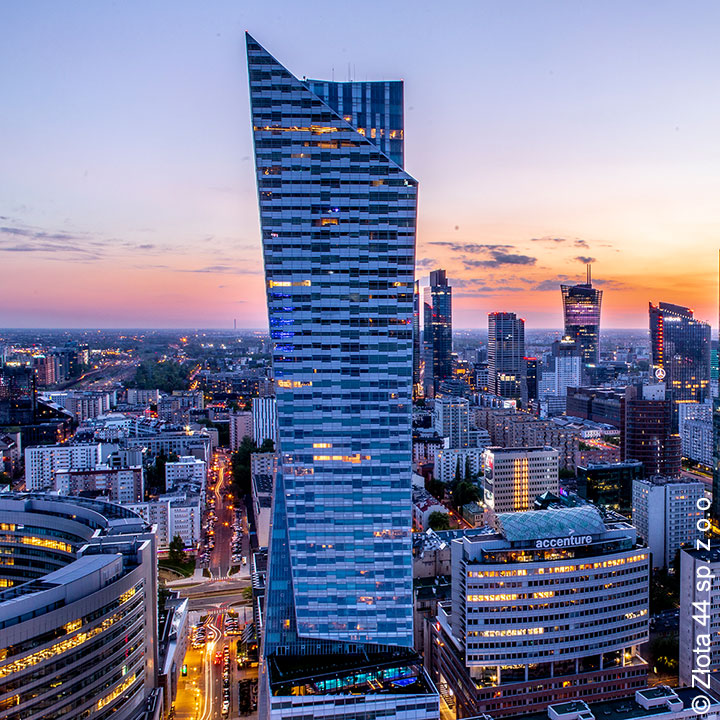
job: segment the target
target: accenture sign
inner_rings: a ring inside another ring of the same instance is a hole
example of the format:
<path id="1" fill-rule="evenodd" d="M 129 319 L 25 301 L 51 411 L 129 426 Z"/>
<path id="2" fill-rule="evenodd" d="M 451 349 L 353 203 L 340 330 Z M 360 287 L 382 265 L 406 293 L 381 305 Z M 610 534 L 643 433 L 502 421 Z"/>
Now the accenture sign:
<path id="1" fill-rule="evenodd" d="M 535 545 L 536 548 L 554 548 L 584 545 L 592 542 L 592 535 L 581 535 L 577 536 L 543 539 L 536 540 Z"/>

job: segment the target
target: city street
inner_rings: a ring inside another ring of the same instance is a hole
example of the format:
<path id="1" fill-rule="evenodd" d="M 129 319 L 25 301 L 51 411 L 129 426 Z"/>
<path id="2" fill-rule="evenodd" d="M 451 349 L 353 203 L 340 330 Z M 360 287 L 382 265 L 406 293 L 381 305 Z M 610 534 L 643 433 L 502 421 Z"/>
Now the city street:
<path id="1" fill-rule="evenodd" d="M 213 465 L 210 476 L 210 483 L 214 488 L 212 492 L 215 499 L 215 511 L 217 518 L 214 529 L 215 547 L 210 556 L 209 569 L 211 576 L 218 579 L 227 577 L 234 566 L 241 575 L 249 576 L 249 543 L 247 519 L 244 507 L 240 505 L 241 515 L 239 528 L 241 537 L 241 549 L 240 556 L 247 559 L 244 565 L 241 561 L 233 562 L 233 525 L 235 518 L 235 501 L 231 495 L 232 479 L 230 461 L 230 455 L 217 450 L 213 457 Z"/>
<path id="2" fill-rule="evenodd" d="M 174 717 L 180 720 L 215 720 L 240 717 L 238 706 L 238 680 L 257 679 L 257 669 L 238 669 L 236 653 L 238 634 L 226 635 L 228 610 L 237 613 L 237 624 L 240 629 L 252 620 L 252 609 L 243 592 L 250 586 L 249 565 L 233 561 L 233 526 L 235 511 L 230 493 L 231 489 L 230 455 L 216 450 L 208 475 L 208 498 L 213 498 L 216 518 L 213 529 L 214 543 L 207 564 L 211 577 L 194 584 L 181 583 L 175 586 L 182 596 L 188 598 L 192 626 L 199 625 L 202 618 L 205 635 L 205 647 L 194 648 L 189 644 L 185 659 L 187 674 L 179 678 Z M 242 556 L 249 558 L 249 539 L 247 535 L 247 520 L 243 509 L 240 521 Z M 226 697 L 230 701 L 226 714 L 222 712 Z M 229 673 L 226 683 L 223 674 L 226 661 Z M 239 571 L 229 577 L 232 566 L 239 566 Z M 226 647 L 229 652 L 225 661 Z"/>

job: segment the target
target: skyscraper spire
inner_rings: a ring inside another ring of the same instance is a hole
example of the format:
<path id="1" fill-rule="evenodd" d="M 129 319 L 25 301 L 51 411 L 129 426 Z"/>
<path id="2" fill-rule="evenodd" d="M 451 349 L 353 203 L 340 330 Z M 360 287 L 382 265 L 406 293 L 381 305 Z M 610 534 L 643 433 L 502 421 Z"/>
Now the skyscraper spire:
<path id="1" fill-rule="evenodd" d="M 587 268 L 587 285 L 591 287 L 592 286 L 591 275 L 591 263 L 587 263 L 586 270 Z"/>

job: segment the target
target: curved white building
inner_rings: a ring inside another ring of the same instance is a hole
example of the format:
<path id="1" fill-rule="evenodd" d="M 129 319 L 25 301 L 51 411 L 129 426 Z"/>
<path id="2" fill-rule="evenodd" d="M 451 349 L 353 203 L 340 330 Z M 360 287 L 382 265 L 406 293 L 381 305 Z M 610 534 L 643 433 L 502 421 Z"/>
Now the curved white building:
<path id="1" fill-rule="evenodd" d="M 33 494 L 0 496 L 0 716 L 5 720 L 36 718 L 44 720 L 123 720 L 133 717 L 142 709 L 155 683 L 157 621 L 156 614 L 157 582 L 154 533 L 140 517 L 120 506 L 84 499 Z"/>
<path id="2" fill-rule="evenodd" d="M 499 514 L 499 533 L 466 536 L 452 542 L 452 603 L 440 609 L 434 629 L 435 640 L 434 657 L 430 660 L 440 686 L 452 689 L 464 718 L 484 711 L 498 717 L 523 711 L 532 712 L 560 699 L 627 696 L 646 685 L 647 665 L 636 651 L 648 638 L 648 595 L 650 552 L 637 544 L 635 529 L 626 522 L 607 522 L 593 506 Z"/>

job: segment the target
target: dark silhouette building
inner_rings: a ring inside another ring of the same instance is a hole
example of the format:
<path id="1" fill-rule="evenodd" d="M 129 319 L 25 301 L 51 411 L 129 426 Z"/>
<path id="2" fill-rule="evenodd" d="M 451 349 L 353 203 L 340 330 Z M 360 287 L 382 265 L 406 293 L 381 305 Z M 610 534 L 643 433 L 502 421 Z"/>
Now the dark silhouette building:
<path id="1" fill-rule="evenodd" d="M 36 378 L 35 371 L 30 367 L 11 367 L 5 366 L 0 369 L 0 425 L 19 425 L 32 422 L 35 415 L 37 399 Z"/>
<path id="2" fill-rule="evenodd" d="M 577 493 L 581 497 L 600 507 L 615 511 L 627 516 L 632 515 L 632 488 L 633 480 L 644 478 L 643 462 L 630 460 L 625 462 L 611 463 L 590 463 L 586 466 L 577 466 Z"/>
<path id="3" fill-rule="evenodd" d="M 524 320 L 517 317 L 515 313 L 505 312 L 495 312 L 488 315 L 488 360 L 489 382 L 490 391 L 500 396 L 508 398 L 521 398 L 521 393 L 525 353 L 524 330 Z"/>
<path id="4" fill-rule="evenodd" d="M 421 351 L 422 345 L 421 341 L 420 318 L 420 300 L 419 281 L 415 281 L 414 290 L 413 317 L 413 395 L 415 398 L 419 394 L 420 386 L 422 379 L 422 356 Z"/>
<path id="5" fill-rule="evenodd" d="M 610 424 L 617 427 L 621 427 L 621 404 L 624 397 L 624 390 L 620 391 L 613 389 L 585 387 L 568 387 L 566 413 L 571 416 L 584 418 L 594 422 Z"/>
<path id="6" fill-rule="evenodd" d="M 646 476 L 662 475 L 668 477 L 678 477 L 681 471 L 682 448 L 680 436 L 672 431 L 672 420 L 671 401 L 665 398 L 664 385 L 643 386 L 640 390 L 634 386 L 628 387 L 622 403 L 621 448 L 622 461 L 635 460 L 642 462 Z"/>
<path id="7" fill-rule="evenodd" d="M 452 289 L 448 282 L 445 270 L 435 270 L 430 273 L 429 280 L 429 287 L 425 289 L 424 310 L 425 375 L 426 394 L 434 394 L 439 388 L 441 382 L 452 376 Z"/>
<path id="8" fill-rule="evenodd" d="M 538 397 L 539 365 L 537 357 L 523 357 L 524 365 L 523 381 L 525 390 L 523 394 L 523 401 L 536 400 Z"/>

